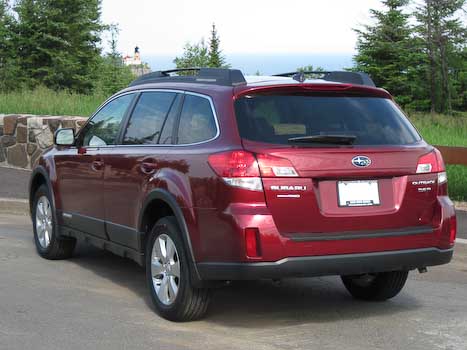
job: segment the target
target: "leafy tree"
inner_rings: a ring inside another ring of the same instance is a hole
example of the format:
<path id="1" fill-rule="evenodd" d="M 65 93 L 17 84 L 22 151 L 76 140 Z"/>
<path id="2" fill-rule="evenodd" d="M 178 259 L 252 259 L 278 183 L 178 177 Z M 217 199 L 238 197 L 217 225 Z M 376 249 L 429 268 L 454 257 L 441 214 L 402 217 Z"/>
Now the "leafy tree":
<path id="1" fill-rule="evenodd" d="M 16 58 L 13 45 L 14 35 L 14 29 L 15 21 L 12 15 L 11 15 L 7 0 L 0 0 L 0 90 L 7 90 L 18 87 L 17 73 L 18 73 Z"/>
<path id="2" fill-rule="evenodd" d="M 220 39 L 217 33 L 217 29 L 214 23 L 212 26 L 210 42 L 209 43 L 209 49 L 208 53 L 209 59 L 208 66 L 214 68 L 228 68 L 224 57 L 220 48 Z"/>
<path id="3" fill-rule="evenodd" d="M 467 28 L 456 15 L 466 4 L 466 0 L 424 0 L 419 3 L 415 15 L 418 22 L 416 29 L 428 62 L 426 68 L 429 84 L 429 92 L 432 112 L 437 111 L 451 113 L 453 97 L 457 98 L 456 107 L 465 106 L 466 65 L 465 60 L 467 36 Z"/>
<path id="4" fill-rule="evenodd" d="M 413 101 L 417 88 L 414 78 L 420 74 L 420 63 L 423 59 L 422 54 L 417 45 L 417 41 L 411 36 L 411 28 L 409 24 L 409 15 L 403 12 L 404 8 L 410 0 L 383 0 L 382 2 L 387 9 L 384 11 L 370 10 L 372 17 L 375 21 L 375 25 L 367 25 L 360 29 L 355 29 L 358 36 L 357 45 L 358 54 L 354 57 L 355 65 L 355 70 L 366 72 L 371 76 L 377 85 L 386 89 L 395 96 L 396 100 L 402 105 L 406 105 Z"/>
<path id="5" fill-rule="evenodd" d="M 101 58 L 96 70 L 97 82 L 96 89 L 106 95 L 110 95 L 115 93 L 128 85 L 135 77 L 130 68 L 124 65 L 122 55 L 118 51 L 117 47 L 119 30 L 118 25 L 112 24 L 107 27 L 110 34 L 110 38 L 108 43 L 110 47 L 110 52 L 105 55 Z"/>
<path id="6" fill-rule="evenodd" d="M 184 52 L 182 56 L 174 59 L 175 64 L 178 69 L 186 68 L 199 67 L 209 67 L 209 57 L 208 48 L 203 39 L 199 43 L 193 44 L 187 43 L 184 48 Z"/>
<path id="7" fill-rule="evenodd" d="M 176 64 L 176 68 L 180 69 L 185 68 L 201 67 L 224 68 L 230 67 L 225 60 L 220 49 L 220 40 L 215 25 L 213 23 L 209 44 L 207 46 L 203 38 L 200 42 L 194 44 L 188 43 L 185 45 L 183 55 L 180 57 L 176 57 L 173 62 Z M 188 72 L 180 74 L 193 74 Z"/>
<path id="8" fill-rule="evenodd" d="M 95 82 L 94 73 L 100 59 L 100 34 L 103 28 L 100 19 L 101 0 L 19 0 L 15 7 L 18 18 L 16 47 L 22 72 L 27 79 L 31 87 L 41 84 L 54 89 L 67 89 L 78 92 L 88 92 L 93 89 Z"/>

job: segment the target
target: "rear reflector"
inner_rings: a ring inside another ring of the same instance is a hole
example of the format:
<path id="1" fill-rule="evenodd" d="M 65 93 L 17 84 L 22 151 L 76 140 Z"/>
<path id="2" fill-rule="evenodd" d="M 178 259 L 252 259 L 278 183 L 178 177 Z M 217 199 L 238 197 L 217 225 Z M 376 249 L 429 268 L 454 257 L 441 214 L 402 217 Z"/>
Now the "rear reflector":
<path id="1" fill-rule="evenodd" d="M 450 220 L 450 244 L 452 244 L 452 246 L 455 242 L 457 231 L 457 220 L 455 215 L 453 215 Z"/>
<path id="2" fill-rule="evenodd" d="M 259 230 L 256 228 L 246 228 L 245 231 L 245 239 L 246 253 L 247 257 L 254 258 L 260 257 L 261 255 L 259 240 Z"/>

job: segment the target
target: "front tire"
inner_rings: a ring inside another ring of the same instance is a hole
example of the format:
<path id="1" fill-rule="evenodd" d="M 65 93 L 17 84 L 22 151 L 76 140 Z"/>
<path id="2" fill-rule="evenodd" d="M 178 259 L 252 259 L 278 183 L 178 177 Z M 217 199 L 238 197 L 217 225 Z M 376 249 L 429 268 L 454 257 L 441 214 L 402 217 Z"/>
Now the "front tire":
<path id="1" fill-rule="evenodd" d="M 342 281 L 349 292 L 354 298 L 362 300 L 373 301 L 384 301 L 394 297 L 401 291 L 405 284 L 408 276 L 408 271 L 395 271 L 391 272 L 384 272 L 380 273 L 351 276 L 342 276 Z"/>
<path id="2" fill-rule="evenodd" d="M 148 286 L 153 304 L 156 311 L 162 317 L 172 321 L 190 321 L 198 319 L 204 316 L 207 310 L 210 298 L 210 291 L 205 288 L 195 288 L 192 284 L 189 269 L 189 262 L 187 258 L 187 253 L 181 237 L 181 233 L 176 220 L 174 217 L 167 217 L 159 220 L 153 228 L 148 240 L 146 248 L 146 274 Z"/>
<path id="3" fill-rule="evenodd" d="M 34 238 L 37 252 L 42 257 L 46 259 L 53 260 L 66 259 L 72 256 L 76 244 L 76 240 L 72 238 L 59 237 L 58 232 L 57 225 L 55 221 L 55 210 L 51 196 L 48 189 L 45 185 L 41 185 L 36 192 L 34 196 L 32 211 Z"/>

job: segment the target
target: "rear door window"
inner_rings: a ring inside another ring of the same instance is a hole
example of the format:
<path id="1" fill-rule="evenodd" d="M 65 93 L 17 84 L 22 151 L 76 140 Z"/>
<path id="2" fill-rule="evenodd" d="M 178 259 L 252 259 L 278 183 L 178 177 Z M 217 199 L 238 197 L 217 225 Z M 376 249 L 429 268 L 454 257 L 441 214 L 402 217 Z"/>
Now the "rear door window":
<path id="1" fill-rule="evenodd" d="M 157 144 L 165 121 L 173 104 L 176 94 L 172 92 L 144 92 L 140 97 L 131 116 L 123 138 L 123 144 L 132 145 L 136 145 Z"/>
<path id="2" fill-rule="evenodd" d="M 177 144 L 183 145 L 184 144 L 191 144 L 211 140 L 217 135 L 217 128 L 213 112 L 210 101 L 204 97 L 194 95 L 186 94 L 180 117 L 178 132 Z"/>
<path id="3" fill-rule="evenodd" d="M 402 145 L 413 144 L 420 140 L 418 133 L 394 103 L 389 99 L 374 97 L 340 96 L 279 95 L 255 95 L 242 97 L 235 102 L 236 115 L 240 134 L 243 138 L 254 141 L 276 144 L 288 144 L 291 138 L 319 135 L 352 135 L 356 137 L 353 145 Z"/>

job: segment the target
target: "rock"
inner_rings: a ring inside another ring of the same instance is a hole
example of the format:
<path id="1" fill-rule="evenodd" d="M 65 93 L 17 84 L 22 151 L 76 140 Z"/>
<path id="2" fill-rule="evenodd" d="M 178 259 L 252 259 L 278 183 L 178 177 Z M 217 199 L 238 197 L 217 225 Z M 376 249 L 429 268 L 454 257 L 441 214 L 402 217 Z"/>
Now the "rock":
<path id="1" fill-rule="evenodd" d="M 18 143 L 27 143 L 28 137 L 27 126 L 23 125 L 18 125 L 17 127 L 16 134 L 16 138 Z"/>
<path id="2" fill-rule="evenodd" d="M 34 168 L 40 157 L 42 153 L 38 148 L 31 157 L 30 162 L 30 167 L 33 168 Z"/>
<path id="3" fill-rule="evenodd" d="M 0 136 L 3 136 L 4 132 L 3 131 L 3 126 L 0 125 Z"/>
<path id="4" fill-rule="evenodd" d="M 17 145 L 8 148 L 7 151 L 7 155 L 8 163 L 13 166 L 24 168 L 28 167 L 28 158 L 24 145 L 19 144 L 15 144 Z"/>
<path id="5" fill-rule="evenodd" d="M 60 122 L 61 122 L 60 118 L 46 118 L 48 119 L 44 119 L 44 120 L 49 127 L 53 134 L 59 127 L 60 129 Z"/>
<path id="6" fill-rule="evenodd" d="M 3 147 L 0 143 L 0 163 L 4 162 L 5 160 L 5 152 Z"/>
<path id="7" fill-rule="evenodd" d="M 16 137 L 11 135 L 4 135 L 0 137 L 0 144 L 5 148 L 6 148 L 15 144 L 16 144 Z"/>
<path id="8" fill-rule="evenodd" d="M 75 122 L 74 120 L 70 119 L 66 119 L 62 120 L 62 128 L 74 128 L 76 127 Z"/>
<path id="9" fill-rule="evenodd" d="M 27 120 L 29 116 L 21 116 L 19 117 L 18 118 L 18 124 L 25 125 L 27 125 Z"/>
<path id="10" fill-rule="evenodd" d="M 39 117 L 31 117 L 27 119 L 27 123 L 28 129 L 38 129 L 42 130 L 43 126 L 43 119 Z"/>
<path id="11" fill-rule="evenodd" d="M 6 135 L 14 135 L 17 123 L 19 116 L 17 115 L 8 115 L 3 118 L 4 125 L 3 127 L 5 136 Z"/>
<path id="12" fill-rule="evenodd" d="M 28 143 L 27 146 L 27 152 L 30 156 L 31 155 L 36 151 L 37 147 L 37 145 L 33 143 Z"/>
<path id="13" fill-rule="evenodd" d="M 29 142 L 34 143 L 35 143 L 36 140 L 35 137 L 33 130 L 30 130 L 29 133 Z"/>
<path id="14" fill-rule="evenodd" d="M 43 149 L 47 148 L 53 144 L 53 135 L 51 131 L 48 126 L 43 126 L 43 130 L 37 130 L 39 129 L 34 130 L 34 134 L 36 141 L 37 145 L 42 149 Z"/>

